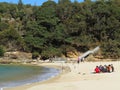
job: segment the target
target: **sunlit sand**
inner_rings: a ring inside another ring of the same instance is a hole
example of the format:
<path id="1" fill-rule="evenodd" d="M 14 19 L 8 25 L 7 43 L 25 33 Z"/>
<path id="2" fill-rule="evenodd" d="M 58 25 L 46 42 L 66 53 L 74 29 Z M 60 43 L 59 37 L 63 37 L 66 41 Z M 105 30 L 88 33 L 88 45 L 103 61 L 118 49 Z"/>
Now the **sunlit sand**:
<path id="1" fill-rule="evenodd" d="M 44 63 L 40 65 L 45 66 L 50 66 L 54 67 L 59 66 L 60 69 L 61 67 L 63 73 L 49 80 L 42 82 L 35 83 L 27 85 L 17 87 L 9 89 L 6 90 L 120 90 L 120 85 L 119 87 L 120 79 L 120 62 L 118 61 L 115 62 L 83 62 L 78 64 L 76 63 Z M 106 65 L 104 64 L 108 65 L 109 64 L 113 64 L 114 68 L 115 68 L 115 72 L 109 73 L 105 73 L 93 74 L 94 70 L 94 69 L 96 66 L 97 65 Z M 68 67 L 71 69 L 67 69 L 65 70 L 66 67 Z"/>

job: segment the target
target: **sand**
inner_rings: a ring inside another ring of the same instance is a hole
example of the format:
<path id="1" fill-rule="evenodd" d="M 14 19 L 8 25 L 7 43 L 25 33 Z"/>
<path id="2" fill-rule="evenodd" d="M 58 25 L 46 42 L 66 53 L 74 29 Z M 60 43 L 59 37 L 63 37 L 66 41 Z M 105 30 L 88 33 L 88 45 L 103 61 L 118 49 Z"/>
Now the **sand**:
<path id="1" fill-rule="evenodd" d="M 61 74 L 57 76 L 46 81 L 34 83 L 33 84 L 25 85 L 8 89 L 3 89 L 6 90 L 120 90 L 120 72 L 120 61 L 112 62 L 83 62 L 78 64 L 76 63 L 44 63 L 39 65 L 45 66 L 58 68 L 62 69 L 61 72 Z M 96 66 L 97 65 L 106 65 L 104 64 L 108 65 L 109 64 L 113 64 L 114 68 L 115 68 L 115 72 L 109 73 L 105 73 L 93 74 L 94 69 Z M 65 68 L 67 67 L 71 68 L 69 69 Z"/>

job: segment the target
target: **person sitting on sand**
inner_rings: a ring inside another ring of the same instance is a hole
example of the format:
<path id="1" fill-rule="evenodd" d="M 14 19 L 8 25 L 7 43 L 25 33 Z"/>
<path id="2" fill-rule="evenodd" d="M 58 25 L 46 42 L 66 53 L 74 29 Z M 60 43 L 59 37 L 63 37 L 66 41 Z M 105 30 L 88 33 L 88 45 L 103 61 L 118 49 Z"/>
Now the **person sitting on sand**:
<path id="1" fill-rule="evenodd" d="M 104 72 L 104 67 L 101 65 L 99 66 L 100 72 Z"/>
<path id="2" fill-rule="evenodd" d="M 95 73 L 100 73 L 100 70 L 98 66 L 96 66 L 95 70 L 94 68 Z"/>
<path id="3" fill-rule="evenodd" d="M 104 67 L 103 73 L 104 71 L 104 73 L 107 72 L 107 65 L 102 66 Z"/>
<path id="4" fill-rule="evenodd" d="M 111 66 L 112 72 L 114 72 L 114 67 L 112 63 Z"/>
<path id="5" fill-rule="evenodd" d="M 107 70 L 109 73 L 113 71 L 112 70 L 111 65 L 108 65 L 107 68 Z"/>

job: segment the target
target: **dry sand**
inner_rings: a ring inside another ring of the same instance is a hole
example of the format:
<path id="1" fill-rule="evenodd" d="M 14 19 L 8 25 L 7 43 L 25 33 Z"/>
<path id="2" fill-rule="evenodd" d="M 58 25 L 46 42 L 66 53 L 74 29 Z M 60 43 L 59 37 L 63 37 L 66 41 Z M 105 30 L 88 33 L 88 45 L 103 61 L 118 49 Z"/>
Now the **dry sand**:
<path id="1" fill-rule="evenodd" d="M 53 67 L 57 67 L 61 68 L 63 73 L 57 76 L 46 81 L 35 83 L 27 85 L 25 85 L 9 89 L 4 89 L 7 90 L 120 90 L 120 61 L 115 61 L 117 62 L 83 62 L 78 64 L 76 63 L 44 63 L 40 65 L 44 66 Z M 109 73 L 105 73 L 95 74 L 91 73 L 93 72 L 96 65 L 106 65 L 104 64 L 108 65 L 109 64 L 113 64 L 114 68 L 115 68 L 115 72 Z M 70 69 L 70 71 L 67 69 L 64 68 L 69 67 Z"/>

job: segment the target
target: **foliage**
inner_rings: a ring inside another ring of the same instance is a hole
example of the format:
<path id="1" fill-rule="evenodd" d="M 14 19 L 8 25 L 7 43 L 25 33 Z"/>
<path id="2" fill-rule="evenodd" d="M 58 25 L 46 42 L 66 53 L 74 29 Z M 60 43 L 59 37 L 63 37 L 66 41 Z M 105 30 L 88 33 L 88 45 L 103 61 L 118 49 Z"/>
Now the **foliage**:
<path id="1" fill-rule="evenodd" d="M 4 46 L 0 46 L 0 57 L 4 56 L 5 51 L 3 47 Z"/>
<path id="2" fill-rule="evenodd" d="M 41 57 L 44 59 L 52 58 L 56 56 L 61 56 L 61 52 L 60 49 L 55 48 L 50 46 L 51 47 L 48 47 L 44 50 L 43 51 L 41 54 Z"/>
<path id="3" fill-rule="evenodd" d="M 39 57 L 39 53 L 37 52 L 33 52 L 32 54 L 32 58 L 35 59 L 37 59 Z"/>
<path id="4" fill-rule="evenodd" d="M 7 50 L 18 50 L 27 51 L 33 53 L 33 57 L 35 58 L 40 55 L 42 59 L 46 59 L 51 57 L 60 56 L 64 54 L 66 56 L 67 52 L 71 51 L 75 51 L 84 52 L 99 45 L 100 46 L 101 46 L 102 51 L 102 55 L 106 58 L 120 58 L 120 5 L 120 1 L 118 0 L 97 0 L 93 2 L 90 0 L 84 0 L 84 2 L 80 2 L 80 3 L 75 0 L 76 1 L 72 2 L 69 0 L 59 0 L 57 4 L 55 1 L 49 0 L 45 2 L 40 6 L 36 6 L 26 5 L 21 1 L 23 0 L 18 0 L 18 4 L 6 3 L 0 3 L 1 8 L 0 9 L 0 37 L 1 45 L 3 45 L 6 49 Z"/>

